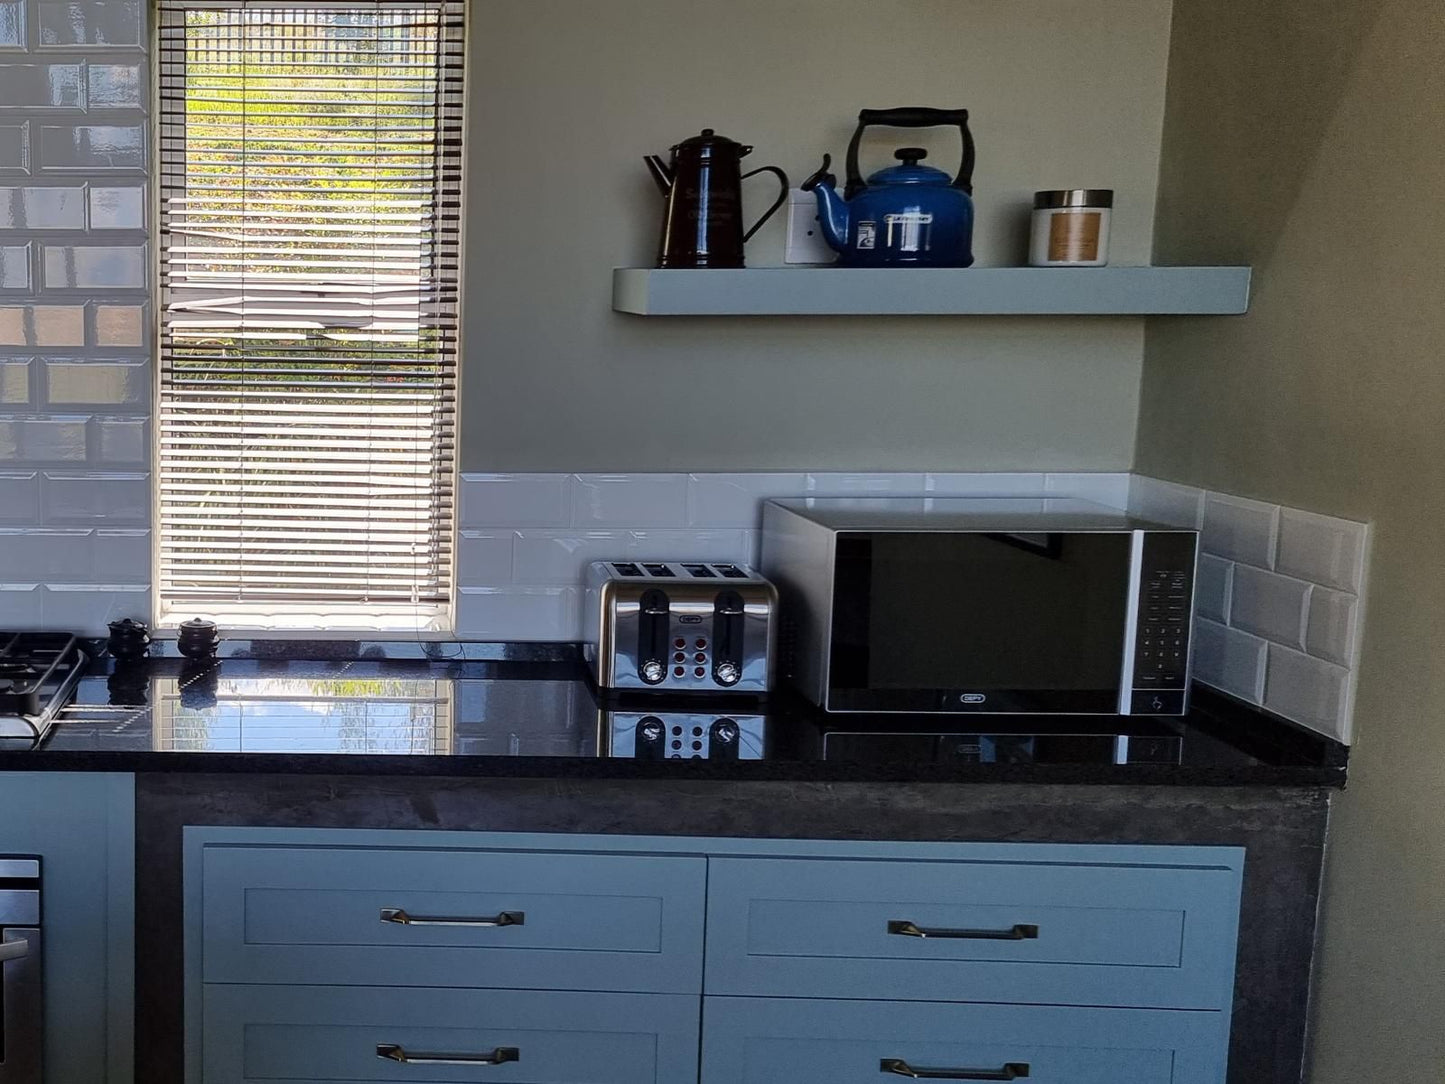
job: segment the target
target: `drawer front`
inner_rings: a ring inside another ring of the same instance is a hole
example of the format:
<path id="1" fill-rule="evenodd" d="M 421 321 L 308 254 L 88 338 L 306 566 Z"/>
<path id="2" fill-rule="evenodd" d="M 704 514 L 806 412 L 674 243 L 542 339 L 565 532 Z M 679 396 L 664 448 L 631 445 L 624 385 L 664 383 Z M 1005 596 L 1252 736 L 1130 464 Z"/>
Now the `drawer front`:
<path id="1" fill-rule="evenodd" d="M 706 989 L 709 994 L 1070 1004 L 1160 1008 L 1219 1009 L 1231 1004 L 1240 883 L 1237 869 L 987 862 L 815 861 L 788 859 L 716 859 L 710 863 Z"/>
<path id="2" fill-rule="evenodd" d="M 699 1000 L 698 996 L 336 987 L 264 987 L 207 985 L 203 997 L 202 1084 L 377 1082 L 416 1084 L 483 1080 L 500 1084 L 684 1084 L 697 1081 Z"/>
<path id="3" fill-rule="evenodd" d="M 700 990 L 706 866 L 702 858 L 458 850 L 207 845 L 201 857 L 202 975 L 206 982 L 412 986 L 457 986 L 690 993 Z"/>
<path id="4" fill-rule="evenodd" d="M 741 998 L 705 998 L 702 1084 L 880 1084 L 930 1070 L 925 1079 L 1025 1081 L 1036 1084 L 1221 1084 L 1225 1078 L 1227 1021 L 1225 1013 L 1207 1012 Z"/>

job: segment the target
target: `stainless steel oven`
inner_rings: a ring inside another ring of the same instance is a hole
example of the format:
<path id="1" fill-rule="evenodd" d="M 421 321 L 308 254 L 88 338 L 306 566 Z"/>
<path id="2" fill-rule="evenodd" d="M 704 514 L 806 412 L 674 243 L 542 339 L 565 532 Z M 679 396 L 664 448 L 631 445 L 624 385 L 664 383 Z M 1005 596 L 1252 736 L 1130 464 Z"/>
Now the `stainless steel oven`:
<path id="1" fill-rule="evenodd" d="M 778 588 L 783 628 L 782 669 L 804 695 L 830 712 L 1180 715 L 1187 711 L 1197 532 L 1155 524 L 1088 502 L 1058 499 L 859 499 L 769 501 L 764 507 L 763 571 Z"/>
<path id="2" fill-rule="evenodd" d="M 43 1010 L 43 972 L 41 950 L 41 860 L 33 856 L 0 856 L 0 1084 L 41 1084 L 44 1029 Z"/>

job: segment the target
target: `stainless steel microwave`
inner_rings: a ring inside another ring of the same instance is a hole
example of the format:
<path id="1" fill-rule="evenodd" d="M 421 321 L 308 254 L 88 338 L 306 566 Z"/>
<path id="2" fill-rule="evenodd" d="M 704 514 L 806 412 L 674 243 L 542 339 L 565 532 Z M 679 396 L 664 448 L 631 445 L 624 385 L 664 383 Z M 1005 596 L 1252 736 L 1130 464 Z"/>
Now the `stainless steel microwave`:
<path id="1" fill-rule="evenodd" d="M 763 519 L 762 569 L 780 591 L 783 675 L 813 702 L 831 712 L 1182 715 L 1187 709 L 1198 532 L 1143 521 L 1098 504 L 1066 499 L 811 498 L 766 502 Z"/>

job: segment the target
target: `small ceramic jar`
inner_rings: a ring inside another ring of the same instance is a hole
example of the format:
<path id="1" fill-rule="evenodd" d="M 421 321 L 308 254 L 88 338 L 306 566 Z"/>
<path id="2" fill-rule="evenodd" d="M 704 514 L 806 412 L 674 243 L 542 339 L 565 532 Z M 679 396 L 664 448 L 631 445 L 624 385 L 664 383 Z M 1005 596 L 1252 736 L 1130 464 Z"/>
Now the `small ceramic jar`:
<path id="1" fill-rule="evenodd" d="M 1081 190 L 1042 191 L 1035 194 L 1029 265 L 1036 267 L 1101 267 L 1108 263 L 1110 223 L 1114 194 L 1112 190 Z"/>

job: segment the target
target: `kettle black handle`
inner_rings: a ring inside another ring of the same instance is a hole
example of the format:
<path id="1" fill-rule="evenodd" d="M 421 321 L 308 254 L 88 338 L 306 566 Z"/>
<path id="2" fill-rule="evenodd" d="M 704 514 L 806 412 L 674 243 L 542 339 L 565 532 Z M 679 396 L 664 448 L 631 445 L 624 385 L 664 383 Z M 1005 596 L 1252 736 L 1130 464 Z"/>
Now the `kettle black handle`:
<path id="1" fill-rule="evenodd" d="M 775 174 L 781 183 L 781 190 L 777 199 L 758 221 L 749 228 L 744 235 L 743 239 L 745 243 L 752 238 L 765 223 L 779 210 L 788 199 L 790 187 L 789 180 L 785 172 L 778 167 L 770 166 L 764 166 L 741 175 L 744 180 L 760 173 L 769 172 Z"/>
<path id="2" fill-rule="evenodd" d="M 952 185 L 971 195 L 973 191 L 972 178 L 975 162 L 975 146 L 968 124 L 969 114 L 966 109 L 949 110 L 924 107 L 903 107 L 883 110 L 865 109 L 860 111 L 858 124 L 849 146 L 847 157 L 847 183 L 844 197 L 850 199 L 865 187 L 859 168 L 859 151 L 864 130 L 870 126 L 885 126 L 907 128 L 920 128 L 940 126 L 958 126 L 962 135 L 963 151 L 961 170 Z"/>

